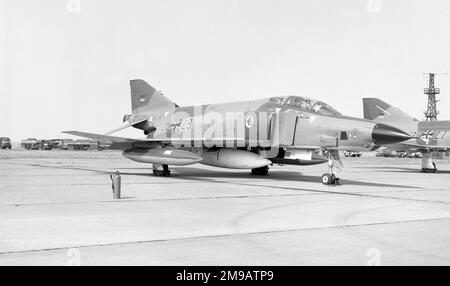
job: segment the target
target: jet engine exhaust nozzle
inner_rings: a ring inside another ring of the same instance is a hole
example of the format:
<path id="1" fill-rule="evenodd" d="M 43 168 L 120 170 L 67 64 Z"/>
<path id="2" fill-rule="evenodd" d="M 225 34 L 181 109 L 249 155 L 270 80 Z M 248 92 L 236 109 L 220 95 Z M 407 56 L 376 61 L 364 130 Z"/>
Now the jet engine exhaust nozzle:
<path id="1" fill-rule="evenodd" d="M 372 133 L 372 138 L 375 144 L 377 145 L 381 145 L 392 144 L 402 142 L 408 140 L 412 138 L 410 135 L 403 131 L 399 129 L 385 124 L 379 123 L 374 126 Z"/>

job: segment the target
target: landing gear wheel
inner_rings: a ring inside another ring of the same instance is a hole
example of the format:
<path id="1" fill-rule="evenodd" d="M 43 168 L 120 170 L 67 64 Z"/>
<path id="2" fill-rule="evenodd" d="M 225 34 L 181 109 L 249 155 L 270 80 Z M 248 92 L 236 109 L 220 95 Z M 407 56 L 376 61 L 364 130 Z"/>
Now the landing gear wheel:
<path id="1" fill-rule="evenodd" d="M 268 175 L 269 169 L 268 165 L 263 167 L 257 168 L 251 170 L 251 175 L 255 175 L 264 176 Z"/>
<path id="2" fill-rule="evenodd" d="M 333 174 L 326 173 L 322 175 L 321 180 L 324 185 L 338 185 L 340 181 L 340 179 L 338 178 Z"/>
<path id="3" fill-rule="evenodd" d="M 323 184 L 326 185 L 330 185 L 332 181 L 334 176 L 330 174 L 326 173 L 327 174 L 323 174 L 321 179 Z"/>
<path id="4" fill-rule="evenodd" d="M 161 165 L 158 165 L 154 164 L 153 170 L 153 174 L 156 176 L 161 176 L 166 177 L 170 176 L 170 171 L 168 167 L 168 165 L 162 165 L 162 171 L 160 168 Z"/>

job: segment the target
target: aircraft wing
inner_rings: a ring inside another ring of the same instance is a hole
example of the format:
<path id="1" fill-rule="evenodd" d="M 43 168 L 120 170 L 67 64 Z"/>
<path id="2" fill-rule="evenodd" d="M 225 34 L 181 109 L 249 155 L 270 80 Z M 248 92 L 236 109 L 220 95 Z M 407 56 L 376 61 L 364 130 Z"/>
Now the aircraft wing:
<path id="1" fill-rule="evenodd" d="M 154 146 L 141 139 L 136 139 L 106 135 L 99 134 L 86 132 L 74 131 L 65 131 L 61 133 L 65 133 L 85 138 L 93 139 L 109 146 L 108 148 L 111 149 L 122 150 L 143 145 L 150 148 Z"/>
<path id="2" fill-rule="evenodd" d="M 195 142 L 200 142 L 212 146 L 221 143 L 225 146 L 227 141 L 242 144 L 246 143 L 257 144 L 258 142 L 249 141 L 242 138 L 173 138 L 148 138 L 136 139 L 106 135 L 99 134 L 86 132 L 74 131 L 65 131 L 61 133 L 69 134 L 81 137 L 92 139 L 110 145 L 109 149 L 121 149 L 121 150 L 133 147 L 142 147 L 151 148 L 156 146 L 161 143 L 172 144 L 191 144 Z"/>

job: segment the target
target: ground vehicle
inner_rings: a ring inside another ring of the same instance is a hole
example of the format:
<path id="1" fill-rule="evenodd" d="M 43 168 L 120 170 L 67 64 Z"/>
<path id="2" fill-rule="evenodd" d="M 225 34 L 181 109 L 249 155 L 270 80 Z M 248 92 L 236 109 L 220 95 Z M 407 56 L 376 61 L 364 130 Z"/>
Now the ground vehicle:
<path id="1" fill-rule="evenodd" d="M 31 150 L 36 150 L 40 148 L 40 142 L 35 138 L 27 138 L 29 139 L 22 140 L 21 145 L 24 149 Z"/>
<path id="2" fill-rule="evenodd" d="M 376 153 L 376 157 L 396 157 L 398 156 L 397 152 L 392 150 L 386 149 L 379 151 Z"/>
<path id="3" fill-rule="evenodd" d="M 104 150 L 108 148 L 108 146 L 107 144 L 103 144 L 97 141 L 81 139 L 82 140 L 76 140 L 68 142 L 66 145 L 69 148 L 73 148 L 73 150 L 81 150 L 96 149 L 100 151 Z"/>
<path id="4" fill-rule="evenodd" d="M 108 149 L 109 145 L 101 143 L 102 142 L 98 142 L 98 151 L 102 151 Z"/>
<path id="5" fill-rule="evenodd" d="M 0 149 L 11 149 L 12 145 L 11 144 L 10 138 L 6 137 L 0 137 Z"/>
<path id="6" fill-rule="evenodd" d="M 52 139 L 50 140 L 49 140 L 53 146 L 53 149 L 68 150 L 69 148 L 70 143 L 74 140 L 70 139 Z"/>
<path id="7" fill-rule="evenodd" d="M 361 157 L 362 155 L 362 153 L 360 152 L 351 152 L 346 151 L 344 152 L 345 156 L 346 157 Z"/>
<path id="8" fill-rule="evenodd" d="M 53 150 L 51 149 L 55 148 L 55 146 L 54 142 L 51 140 L 41 140 L 39 146 L 40 149 L 43 150 Z"/>
<path id="9" fill-rule="evenodd" d="M 407 157 L 410 158 L 421 158 L 423 157 L 421 153 L 419 152 L 414 152 L 407 154 Z"/>

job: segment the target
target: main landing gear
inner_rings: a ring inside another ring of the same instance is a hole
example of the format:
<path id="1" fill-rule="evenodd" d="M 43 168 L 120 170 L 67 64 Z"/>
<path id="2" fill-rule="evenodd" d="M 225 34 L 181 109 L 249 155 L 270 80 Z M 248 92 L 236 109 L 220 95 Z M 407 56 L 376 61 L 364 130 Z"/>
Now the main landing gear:
<path id="1" fill-rule="evenodd" d="M 436 165 L 433 161 L 431 152 L 423 152 L 422 165 L 422 172 L 425 173 L 437 173 L 438 170 L 437 169 Z"/>
<path id="2" fill-rule="evenodd" d="M 256 168 L 251 170 L 251 175 L 256 175 L 263 176 L 268 175 L 269 170 L 269 166 L 263 166 L 265 167 Z"/>
<path id="3" fill-rule="evenodd" d="M 170 171 L 168 167 L 168 165 L 158 164 L 153 164 L 153 174 L 156 176 L 162 176 L 166 177 L 170 176 Z"/>
<path id="4" fill-rule="evenodd" d="M 339 185 L 340 183 L 340 179 L 336 177 L 334 173 L 333 172 L 333 164 L 334 164 L 332 155 L 328 153 L 328 162 L 329 172 L 322 175 L 321 180 L 324 185 L 334 185 L 332 186 Z"/>

